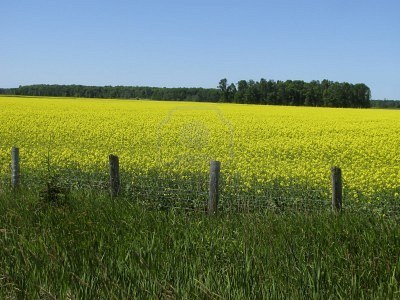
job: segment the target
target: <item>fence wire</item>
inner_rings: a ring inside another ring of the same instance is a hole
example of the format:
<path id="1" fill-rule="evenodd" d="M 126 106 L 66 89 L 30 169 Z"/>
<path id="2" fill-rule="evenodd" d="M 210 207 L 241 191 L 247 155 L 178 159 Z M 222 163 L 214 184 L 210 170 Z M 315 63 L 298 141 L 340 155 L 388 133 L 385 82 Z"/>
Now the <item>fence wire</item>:
<path id="1" fill-rule="evenodd" d="M 254 212 L 266 210 L 277 212 L 294 211 L 303 211 L 307 212 L 327 210 L 331 208 L 331 186 L 317 187 L 308 184 L 302 185 L 296 184 L 296 180 L 291 180 L 289 185 L 281 186 L 280 182 L 260 183 L 255 179 L 245 181 L 236 174 L 220 173 L 218 212 Z M 209 174 L 171 174 L 152 172 L 144 174 L 137 172 L 120 172 L 120 196 L 141 204 L 152 209 L 179 209 L 190 211 L 207 212 L 209 192 Z M 109 175 L 105 172 L 83 172 L 77 169 L 68 169 L 46 174 L 39 174 L 32 172 L 22 173 L 21 180 L 23 187 L 40 192 L 50 185 L 54 185 L 65 191 L 79 191 L 83 190 L 98 193 L 109 193 Z M 377 193 L 373 195 L 369 195 L 360 191 L 349 190 L 343 189 L 343 212 L 356 213 L 377 214 L 383 216 L 396 217 L 400 216 L 400 198 L 386 193 Z M 0 179 L 0 190 L 10 188 L 10 174 L 1 174 Z"/>

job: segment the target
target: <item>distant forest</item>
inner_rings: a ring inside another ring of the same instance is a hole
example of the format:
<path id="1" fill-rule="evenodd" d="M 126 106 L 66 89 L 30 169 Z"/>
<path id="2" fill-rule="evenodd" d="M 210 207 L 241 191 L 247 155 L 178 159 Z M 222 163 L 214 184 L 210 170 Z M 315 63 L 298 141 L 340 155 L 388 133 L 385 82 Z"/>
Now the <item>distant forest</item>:
<path id="1" fill-rule="evenodd" d="M 249 80 L 240 80 L 237 84 L 228 83 L 227 79 L 221 79 L 217 88 L 212 89 L 198 88 L 169 88 L 130 86 L 106 86 L 102 87 L 96 86 L 70 85 L 47 85 L 43 84 L 35 85 L 19 86 L 18 88 L 0 89 L 0 94 L 35 96 L 50 96 L 73 97 L 100 98 L 139 99 L 168 100 L 206 102 L 222 102 L 235 103 L 303 106 L 346 107 L 357 107 L 362 108 L 380 105 L 371 100 L 371 93 L 369 87 L 362 83 L 352 84 L 345 82 L 335 82 L 327 80 L 306 82 L 299 80 L 276 81 L 263 79 L 259 81 Z"/>
<path id="2" fill-rule="evenodd" d="M 371 107 L 376 108 L 391 108 L 400 109 L 400 100 L 371 100 Z"/>

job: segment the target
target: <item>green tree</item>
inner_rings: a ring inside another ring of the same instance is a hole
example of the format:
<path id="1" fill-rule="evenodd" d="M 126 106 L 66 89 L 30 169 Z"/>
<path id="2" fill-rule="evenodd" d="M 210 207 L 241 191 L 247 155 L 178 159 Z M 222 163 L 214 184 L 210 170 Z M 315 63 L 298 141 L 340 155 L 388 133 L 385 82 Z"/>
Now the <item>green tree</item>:
<path id="1" fill-rule="evenodd" d="M 227 102 L 233 102 L 235 97 L 235 95 L 237 91 L 236 87 L 234 83 L 231 83 L 227 88 Z"/>
<path id="2" fill-rule="evenodd" d="M 229 95 L 228 94 L 228 83 L 226 78 L 219 80 L 219 84 L 218 87 L 221 92 L 221 102 L 228 102 Z"/>
<path id="3" fill-rule="evenodd" d="M 248 87 L 247 81 L 245 80 L 240 80 L 237 84 L 237 91 L 235 95 L 234 101 L 237 103 L 244 103 L 245 99 L 245 95 Z"/>

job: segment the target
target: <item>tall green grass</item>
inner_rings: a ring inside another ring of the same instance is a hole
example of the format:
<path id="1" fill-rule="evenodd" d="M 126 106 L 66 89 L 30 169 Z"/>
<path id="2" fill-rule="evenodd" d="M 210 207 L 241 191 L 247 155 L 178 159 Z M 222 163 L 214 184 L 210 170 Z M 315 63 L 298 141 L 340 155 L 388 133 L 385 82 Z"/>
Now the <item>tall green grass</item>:
<path id="1" fill-rule="evenodd" d="M 50 204 L 40 200 L 38 193 L 26 190 L 11 192 L 2 190 L 0 194 L 0 299 L 132 299 L 165 298 L 194 299 L 280 299 L 284 298 L 303 299 L 325 299 L 400 298 L 400 226 L 395 218 L 384 218 L 373 214 L 346 212 L 340 215 L 331 214 L 330 210 L 301 213 L 290 212 L 274 213 L 267 210 L 249 214 L 225 213 L 210 218 L 198 212 L 168 211 L 151 210 L 124 198 L 111 200 L 109 196 L 82 191 L 73 192 L 62 205 Z"/>

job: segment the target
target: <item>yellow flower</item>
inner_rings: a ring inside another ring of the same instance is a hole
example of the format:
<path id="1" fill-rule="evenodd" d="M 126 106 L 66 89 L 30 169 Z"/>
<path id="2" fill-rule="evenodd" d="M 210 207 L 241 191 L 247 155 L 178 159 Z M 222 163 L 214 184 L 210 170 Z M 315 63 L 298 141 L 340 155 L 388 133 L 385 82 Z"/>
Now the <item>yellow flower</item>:
<path id="1" fill-rule="evenodd" d="M 125 171 L 144 175 L 156 170 L 160 173 L 174 173 L 179 175 L 208 172 L 210 160 L 217 159 L 221 161 L 223 176 L 240 175 L 242 188 L 252 190 L 254 183 L 262 192 L 262 187 L 277 181 L 282 188 L 295 184 L 320 189 L 329 189 L 330 168 L 335 165 L 341 167 L 345 188 L 354 199 L 363 199 L 376 193 L 387 193 L 399 198 L 399 192 L 392 192 L 400 187 L 400 134 L 400 111 L 348 109 L 310 108 L 247 105 L 191 103 L 180 102 L 111 100 L 55 98 L 0 97 L 0 177 L 8 176 L 10 150 L 13 145 L 21 148 L 22 166 L 24 173 L 45 171 L 47 160 L 55 167 L 66 168 L 77 168 L 81 171 L 97 173 L 107 171 L 107 158 L 110 153 L 119 155 L 121 168 Z"/>

